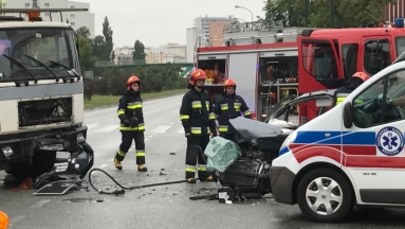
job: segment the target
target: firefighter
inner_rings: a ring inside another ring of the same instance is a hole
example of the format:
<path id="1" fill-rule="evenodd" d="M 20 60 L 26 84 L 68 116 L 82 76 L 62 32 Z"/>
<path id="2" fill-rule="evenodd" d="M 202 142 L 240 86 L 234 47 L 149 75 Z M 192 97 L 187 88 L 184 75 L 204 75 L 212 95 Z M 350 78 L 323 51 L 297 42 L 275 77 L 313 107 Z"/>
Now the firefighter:
<path id="1" fill-rule="evenodd" d="M 218 118 L 218 127 L 219 135 L 224 138 L 231 140 L 232 133 L 228 127 L 230 119 L 233 119 L 242 115 L 247 118 L 252 118 L 251 112 L 250 112 L 248 107 L 242 97 L 236 94 L 236 82 L 230 78 L 225 81 L 224 86 L 224 92 L 216 101 L 214 108 L 214 112 Z"/>
<path id="2" fill-rule="evenodd" d="M 138 166 L 138 171 L 142 172 L 146 172 L 147 168 L 145 165 L 145 146 L 144 133 L 145 129 L 143 113 L 143 102 L 140 95 L 140 84 L 141 82 L 137 75 L 131 75 L 128 79 L 126 84 L 127 90 L 122 96 L 119 101 L 118 112 L 118 116 L 120 120 L 120 129 L 122 137 L 122 141 L 118 149 L 114 158 L 114 164 L 117 169 L 122 170 L 123 167 L 121 163 L 124 159 L 128 151 L 132 144 L 133 139 L 135 141 L 136 155 L 136 162 Z"/>
<path id="3" fill-rule="evenodd" d="M 209 136 L 217 136 L 216 125 L 216 118 L 213 112 L 212 105 L 207 94 L 205 92 L 203 88 L 204 82 L 206 78 L 206 75 L 204 71 L 200 69 L 195 69 L 191 74 L 189 85 L 190 90 L 183 96 L 182 103 L 180 110 L 180 119 L 184 128 L 185 134 L 187 140 L 186 161 L 185 176 L 188 183 L 196 183 L 195 174 L 197 169 L 200 181 L 215 181 L 215 177 L 207 172 L 206 163 L 206 157 L 203 153 L 209 141 Z"/>
<path id="4" fill-rule="evenodd" d="M 344 100 L 347 96 L 349 94 L 354 90 L 360 85 L 364 82 L 369 79 L 369 75 L 367 73 L 363 72 L 355 72 L 349 80 L 341 87 L 337 89 L 336 90 L 334 93 L 336 100 L 336 104 L 338 104 L 344 101 Z"/>

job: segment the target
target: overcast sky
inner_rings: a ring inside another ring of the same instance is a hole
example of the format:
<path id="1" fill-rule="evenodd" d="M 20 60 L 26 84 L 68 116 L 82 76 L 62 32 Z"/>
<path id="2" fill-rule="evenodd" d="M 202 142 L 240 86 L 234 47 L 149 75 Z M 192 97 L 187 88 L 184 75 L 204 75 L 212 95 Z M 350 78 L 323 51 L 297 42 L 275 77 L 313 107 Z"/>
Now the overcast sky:
<path id="1" fill-rule="evenodd" d="M 227 17 L 231 15 L 246 21 L 251 21 L 251 15 L 247 9 L 235 8 L 236 4 L 247 8 L 253 13 L 253 20 L 256 20 L 256 16 L 264 17 L 265 13 L 262 9 L 265 4 L 265 0 L 113 0 L 74 0 L 80 2 L 90 3 L 90 12 L 95 13 L 95 31 L 96 35 L 102 35 L 102 23 L 107 15 L 111 27 L 113 31 L 113 41 L 116 47 L 124 45 L 133 46 L 135 40 L 139 40 L 147 47 L 157 47 L 169 43 L 175 43 L 186 44 L 186 29 L 192 27 L 194 18 L 202 16 L 215 17 Z"/>

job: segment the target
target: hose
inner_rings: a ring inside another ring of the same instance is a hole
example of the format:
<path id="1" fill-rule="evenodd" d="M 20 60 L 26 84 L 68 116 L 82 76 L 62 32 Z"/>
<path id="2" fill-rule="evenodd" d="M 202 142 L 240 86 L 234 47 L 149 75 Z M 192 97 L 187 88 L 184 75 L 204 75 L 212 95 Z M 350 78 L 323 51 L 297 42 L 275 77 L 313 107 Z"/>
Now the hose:
<path id="1" fill-rule="evenodd" d="M 109 174 L 106 171 L 99 168 L 94 168 L 90 170 L 89 175 L 89 182 L 90 186 L 100 194 L 120 195 L 125 194 L 125 190 L 132 190 L 145 188 L 158 186 L 175 184 L 188 182 L 187 181 L 186 179 L 180 180 L 171 181 L 154 183 L 142 185 L 128 186 L 124 186 L 122 185 Z M 92 173 L 96 171 L 98 171 L 103 173 L 111 179 L 115 184 L 121 188 L 113 191 L 107 191 L 99 189 L 95 187 L 92 181 Z"/>

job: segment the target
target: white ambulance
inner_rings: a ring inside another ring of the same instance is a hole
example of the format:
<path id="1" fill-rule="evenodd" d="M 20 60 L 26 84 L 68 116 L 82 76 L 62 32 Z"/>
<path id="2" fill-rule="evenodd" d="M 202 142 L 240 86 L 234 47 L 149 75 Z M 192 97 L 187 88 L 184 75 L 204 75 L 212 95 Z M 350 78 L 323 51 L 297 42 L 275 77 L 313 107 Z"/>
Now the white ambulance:
<path id="1" fill-rule="evenodd" d="M 315 221 L 331 222 L 342 220 L 351 212 L 355 205 L 362 206 L 368 205 L 379 206 L 400 206 L 405 207 L 405 146 L 405 53 L 391 65 L 376 74 L 350 94 L 345 101 L 317 118 L 301 126 L 286 139 L 280 149 L 280 156 L 272 162 L 271 175 L 271 182 L 275 201 L 290 204 L 298 204 L 304 215 Z"/>

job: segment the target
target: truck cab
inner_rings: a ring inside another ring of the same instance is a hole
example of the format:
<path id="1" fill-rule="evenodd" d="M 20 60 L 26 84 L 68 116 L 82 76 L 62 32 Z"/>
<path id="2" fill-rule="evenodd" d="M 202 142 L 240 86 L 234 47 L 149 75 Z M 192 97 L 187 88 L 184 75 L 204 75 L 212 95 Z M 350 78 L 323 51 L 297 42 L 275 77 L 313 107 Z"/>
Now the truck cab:
<path id="1" fill-rule="evenodd" d="M 271 178 L 273 194 L 277 202 L 292 204 L 298 204 L 304 215 L 315 221 L 329 222 L 340 221 L 350 214 L 354 206 L 386 206 L 405 207 L 405 106 L 405 63 L 403 54 L 391 65 L 380 71 L 348 95 L 344 101 L 322 115 L 296 129 L 284 142 L 279 152 L 280 156 L 273 161 L 271 171 Z"/>
<path id="2" fill-rule="evenodd" d="M 83 123 L 84 114 L 83 101 L 83 80 L 79 63 L 76 39 L 73 29 L 67 24 L 59 22 L 47 22 L 39 20 L 26 21 L 19 17 L 0 17 L 0 105 L 1 109 L 0 118 L 0 166 L 12 175 L 20 179 L 29 176 L 37 177 L 43 173 L 52 170 L 58 159 L 56 155 L 60 152 L 68 155 L 64 165 L 59 171 L 67 171 L 84 176 L 91 166 L 93 161 L 92 149 L 86 142 L 87 127 Z M 27 13 L 29 9 L 25 9 L 24 13 Z"/>

